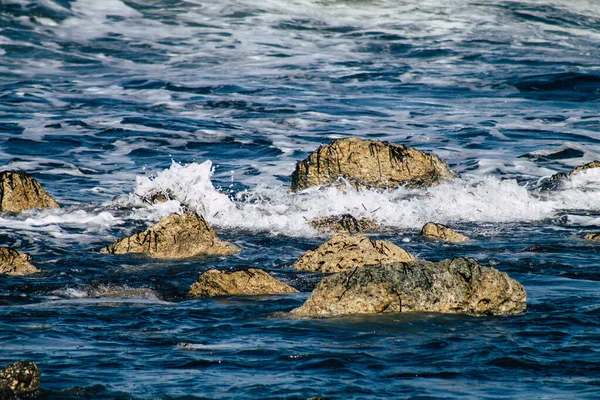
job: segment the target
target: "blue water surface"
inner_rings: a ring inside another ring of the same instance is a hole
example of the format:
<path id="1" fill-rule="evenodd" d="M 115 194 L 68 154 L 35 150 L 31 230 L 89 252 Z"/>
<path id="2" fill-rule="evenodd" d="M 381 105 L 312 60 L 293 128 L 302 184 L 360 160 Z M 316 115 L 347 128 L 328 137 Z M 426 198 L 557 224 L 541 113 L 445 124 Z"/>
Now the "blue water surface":
<path id="1" fill-rule="evenodd" d="M 305 399 L 315 395 L 333 399 L 434 398 L 600 398 L 600 246 L 581 237 L 600 228 L 600 176 L 589 175 L 550 192 L 538 185 L 543 178 L 600 158 L 600 5 L 590 1 L 447 1 L 185 0 L 0 0 L 0 164 L 3 170 L 21 170 L 34 175 L 64 208 L 0 214 L 0 244 L 28 252 L 42 272 L 28 277 L 0 277 L 0 366 L 22 359 L 36 361 L 42 372 L 42 399 Z M 506 272 L 526 286 L 528 311 L 518 316 L 481 318 L 438 314 L 393 314 L 325 319 L 292 319 L 285 313 L 303 303 L 322 275 L 297 273 L 290 266 L 302 253 L 328 240 L 308 227 L 308 218 L 346 212 L 374 218 L 382 228 L 372 236 L 395 242 L 422 259 L 433 260 L 464 256 Z M 396 142 L 437 154 L 464 178 L 437 189 L 378 193 L 288 192 L 294 165 L 322 144 L 344 137 L 359 137 Z M 221 237 L 239 244 L 243 251 L 234 256 L 165 261 L 97 253 L 98 248 L 157 221 L 177 205 L 150 206 L 138 200 L 144 181 L 164 186 L 207 218 Z M 205 269 L 262 268 L 302 291 L 294 295 L 188 299 L 189 286 Z M 429 220 L 447 223 L 474 239 L 466 244 L 444 244 L 420 239 L 419 228 Z M 196 167 L 212 161 L 213 173 L 203 176 Z"/>

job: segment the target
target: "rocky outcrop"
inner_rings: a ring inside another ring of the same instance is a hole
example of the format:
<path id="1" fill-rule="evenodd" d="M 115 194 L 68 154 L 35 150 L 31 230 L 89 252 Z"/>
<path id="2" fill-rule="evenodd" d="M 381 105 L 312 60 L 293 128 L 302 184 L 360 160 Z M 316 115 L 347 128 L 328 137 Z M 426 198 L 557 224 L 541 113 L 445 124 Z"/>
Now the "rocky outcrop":
<path id="1" fill-rule="evenodd" d="M 587 234 L 582 238 L 593 240 L 600 241 L 600 232 L 597 232 L 593 233 Z"/>
<path id="2" fill-rule="evenodd" d="M 526 308 L 526 292 L 522 285 L 504 273 L 492 268 L 482 267 L 474 259 L 458 258 L 436 262 L 420 261 L 412 263 L 397 263 L 389 265 L 358 268 L 324 278 L 302 306 L 291 311 L 292 315 L 302 317 L 329 317 L 343 315 L 400 312 L 424 312 L 461 313 L 478 316 L 489 315 L 509 315 L 523 312 Z"/>
<path id="3" fill-rule="evenodd" d="M 342 214 L 342 215 L 322 217 L 314 219 L 309 222 L 310 226 L 320 232 L 325 233 L 347 233 L 352 234 L 374 230 L 377 224 L 372 219 L 366 218 L 361 218 L 360 220 L 349 214 Z"/>
<path id="4" fill-rule="evenodd" d="M 296 293 L 298 291 L 292 287 L 274 278 L 263 270 L 257 269 L 253 269 L 234 271 L 220 271 L 215 269 L 211 269 L 202 274 L 191 286 L 189 294 L 190 297 L 204 297 L 230 295 L 258 295 L 273 294 Z"/>
<path id="5" fill-rule="evenodd" d="M 39 272 L 39 271 L 36 267 L 29 263 L 31 257 L 29 254 L 21 253 L 14 249 L 6 247 L 0 247 L 0 274 L 4 274 L 16 276 L 28 275 Z"/>
<path id="6" fill-rule="evenodd" d="M 592 161 L 592 162 L 579 166 L 575 168 L 571 171 L 567 173 L 559 173 L 555 174 L 550 177 L 543 180 L 541 184 L 541 189 L 551 190 L 555 189 L 560 188 L 562 182 L 566 179 L 588 170 L 596 168 L 600 168 L 600 161 Z"/>
<path id="7" fill-rule="evenodd" d="M 26 395 L 35 393 L 40 388 L 40 371 L 35 363 L 27 361 L 18 361 L 4 368 L 0 369 L 0 386 L 8 387 L 15 395 Z M 8 397 L 11 392 L 4 390 Z"/>
<path id="8" fill-rule="evenodd" d="M 297 163 L 296 168 L 292 176 L 292 183 L 291 190 L 295 192 L 314 186 L 332 183 L 341 178 L 348 180 L 354 186 L 369 188 L 395 188 L 401 186 L 408 188 L 430 187 L 447 181 L 458 176 L 445 162 L 435 155 L 392 143 L 354 138 L 347 138 L 334 141 L 328 145 L 320 147 L 306 159 Z"/>
<path id="9" fill-rule="evenodd" d="M 19 212 L 27 209 L 36 208 L 40 209 L 53 208 L 60 208 L 59 204 L 43 189 L 39 182 L 27 174 L 21 172 L 11 171 L 0 172 L 0 211 Z"/>
<path id="10" fill-rule="evenodd" d="M 459 233 L 444 225 L 436 223 L 428 222 L 423 227 L 420 233 L 420 235 L 428 239 L 435 240 L 450 242 L 454 243 L 465 242 L 470 240 L 469 238 Z"/>
<path id="11" fill-rule="evenodd" d="M 203 217 L 192 212 L 183 215 L 173 214 L 167 217 L 162 217 L 159 222 L 146 230 L 120 240 L 119 240 L 99 251 L 112 254 L 141 253 L 154 258 L 171 259 L 188 258 L 203 255 L 230 255 L 238 252 L 239 248 L 231 243 L 219 240 L 213 228 L 207 223 Z"/>
<path id="12" fill-rule="evenodd" d="M 293 265 L 297 270 L 327 273 L 335 273 L 367 265 L 378 264 L 384 265 L 396 262 L 411 262 L 416 259 L 410 253 L 398 246 L 390 242 L 381 240 L 372 240 L 367 237 L 360 235 L 338 235 L 333 238 L 315 250 L 309 250 L 298 259 Z"/>

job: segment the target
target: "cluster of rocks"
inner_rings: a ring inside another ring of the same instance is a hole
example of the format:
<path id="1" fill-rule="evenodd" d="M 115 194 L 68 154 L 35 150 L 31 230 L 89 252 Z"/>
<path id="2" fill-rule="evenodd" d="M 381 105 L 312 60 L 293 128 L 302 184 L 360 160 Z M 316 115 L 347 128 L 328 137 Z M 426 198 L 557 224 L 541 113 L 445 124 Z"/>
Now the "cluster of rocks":
<path id="1" fill-rule="evenodd" d="M 370 313 L 411 312 L 461 313 L 478 316 L 519 314 L 526 309 L 526 292 L 523 286 L 503 272 L 482 266 L 472 259 L 458 258 L 436 262 L 421 260 L 395 244 L 385 240 L 373 240 L 361 234 L 378 228 L 373 220 L 345 214 L 324 217 L 309 221 L 310 227 L 334 236 L 317 248 L 304 253 L 292 266 L 297 271 L 327 274 L 316 287 L 304 304 L 290 312 L 290 316 L 314 318 Z M 431 187 L 459 177 L 445 162 L 435 155 L 391 143 L 351 138 L 335 141 L 316 150 L 305 160 L 298 162 L 292 177 L 291 190 L 295 192 L 316 186 L 329 185 L 345 190 L 348 184 L 358 190 Z M 177 259 L 201 256 L 227 256 L 241 251 L 235 244 L 219 239 L 214 230 L 203 217 L 192 211 L 167 216 L 145 230 L 119 240 L 101 249 L 101 253 L 116 255 L 131 253 L 162 259 Z M 192 298 L 218 296 L 284 294 L 299 292 L 295 288 L 278 280 L 263 270 L 250 268 L 246 270 L 207 270 L 191 285 L 188 296 Z M 56 208 L 61 206 L 30 176 L 20 172 L 6 171 L 0 173 L 0 212 L 18 212 L 32 208 Z M 0 399 L 13 399 L 38 391 L 40 374 L 34 363 L 18 362 L 0 370 Z M 31 256 L 3 246 L 0 250 L 0 275 L 24 275 L 40 272 L 30 262 Z M 424 239 L 456 243 L 468 242 L 470 238 L 442 224 L 430 222 L 423 226 L 420 234 Z M 596 161 L 577 168 L 567 174 L 556 174 L 548 180 L 553 184 L 591 168 L 600 168 L 600 162 Z M 144 199 L 148 204 L 172 199 L 170 193 L 155 193 Z M 585 239 L 600 240 L 600 232 L 584 235 Z"/>
<path id="2" fill-rule="evenodd" d="M 343 214 L 309 220 L 310 227 L 334 236 L 317 248 L 304 253 L 292 266 L 296 271 L 326 274 L 302 306 L 290 311 L 291 316 L 315 318 L 368 313 L 417 312 L 461 313 L 478 316 L 518 314 L 526 310 L 526 293 L 523 286 L 503 272 L 479 265 L 474 259 L 462 258 L 433 262 L 421 260 L 390 241 L 370 239 L 360 233 L 375 231 L 377 224 L 372 219 Z M 318 149 L 297 165 L 292 177 L 291 190 L 295 192 L 316 186 L 329 185 L 346 191 L 348 184 L 357 190 L 431 187 L 459 177 L 445 162 L 435 155 L 391 143 L 351 138 L 335 141 Z M 201 256 L 227 256 L 241 251 L 235 244 L 219 239 L 214 230 L 203 217 L 192 211 L 166 216 L 145 230 L 119 240 L 101 249 L 101 253 L 116 255 L 131 253 L 162 259 L 177 259 Z M 295 288 L 278 280 L 263 270 L 250 268 L 246 270 L 207 270 L 191 285 L 188 296 L 192 298 L 218 296 L 284 294 L 299 292 Z M 56 208 L 61 206 L 30 176 L 20 172 L 6 171 L 0 173 L 0 212 L 16 213 L 32 208 Z M 13 399 L 36 392 L 39 388 L 40 373 L 36 365 L 30 362 L 18 362 L 0 370 L 0 399 Z M 0 247 L 0 275 L 25 275 L 40 272 L 30 261 L 30 256 L 8 247 Z M 420 234 L 424 239 L 454 243 L 468 242 L 470 238 L 442 224 L 430 222 L 423 226 Z M 600 162 L 596 161 L 577 168 L 566 174 L 558 174 L 548 178 L 551 185 L 591 168 L 600 168 Z M 147 203 L 156 203 L 172 199 L 171 193 L 156 192 L 143 199 Z M 600 240 L 600 232 L 584 235 L 585 239 Z"/>

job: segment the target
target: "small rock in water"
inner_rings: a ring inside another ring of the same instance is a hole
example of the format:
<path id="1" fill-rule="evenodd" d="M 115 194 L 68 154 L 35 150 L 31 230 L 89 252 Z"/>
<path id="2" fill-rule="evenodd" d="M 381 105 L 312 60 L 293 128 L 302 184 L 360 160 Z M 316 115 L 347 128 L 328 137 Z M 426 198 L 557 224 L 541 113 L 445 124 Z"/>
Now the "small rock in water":
<path id="1" fill-rule="evenodd" d="M 39 272 L 39 269 L 29 263 L 31 257 L 29 254 L 21 253 L 14 249 L 7 247 L 0 247 L 0 274 L 4 274 L 16 276 L 28 275 Z"/>
<path id="2" fill-rule="evenodd" d="M 404 146 L 387 142 L 368 140 L 357 138 L 347 138 L 334 141 L 326 146 L 321 146 L 306 159 L 297 163 L 296 168 L 292 176 L 292 183 L 291 190 L 295 192 L 314 186 L 333 183 L 340 178 L 347 180 L 352 186 L 370 188 L 396 188 L 402 186 L 409 189 L 434 186 L 447 181 L 458 176 L 445 162 L 435 155 Z"/>
<path id="3" fill-rule="evenodd" d="M 353 314 L 363 314 L 401 312 L 422 312 L 461 313 L 478 316 L 489 315 L 508 315 L 522 313 L 526 308 L 526 292 L 522 285 L 504 273 L 492 268 L 480 266 L 474 259 L 458 258 L 437 262 L 419 261 L 412 263 L 395 263 L 391 265 L 368 266 L 347 271 L 324 278 L 302 306 L 291 311 L 292 315 L 302 317 L 329 317 Z"/>
<path id="4" fill-rule="evenodd" d="M 239 252 L 239 248 L 231 243 L 219 240 L 214 230 L 203 217 L 191 212 L 183 215 L 175 214 L 161 218 L 159 222 L 146 230 L 120 240 L 119 240 L 99 251 L 112 254 L 141 253 L 154 258 L 171 259 L 178 259 L 206 255 L 230 255 Z"/>
<path id="5" fill-rule="evenodd" d="M 372 240 L 365 236 L 359 235 L 347 235 L 344 234 L 336 236 L 315 250 L 309 250 L 304 254 L 295 262 L 294 266 L 297 270 L 330 273 L 335 273 L 362 266 L 376 264 L 391 264 L 395 262 L 411 262 L 415 260 L 415 257 L 405 250 L 398 246 L 390 242 L 381 240 Z"/>
<path id="6" fill-rule="evenodd" d="M 436 223 L 428 222 L 423 227 L 420 233 L 420 235 L 429 239 L 438 240 L 455 243 L 466 242 L 470 240 L 467 236 L 461 234 L 444 225 Z"/>
<path id="7" fill-rule="evenodd" d="M 532 245 L 522 250 L 523 252 L 542 253 L 548 253 L 557 252 L 560 250 L 554 247 L 543 245 Z"/>
<path id="8" fill-rule="evenodd" d="M 4 384 L 13 391 L 16 395 L 27 395 L 38 390 L 40 386 L 40 371 L 35 363 L 27 361 L 19 361 L 1 369 L 0 370 L 0 386 Z"/>
<path id="9" fill-rule="evenodd" d="M 273 294 L 296 293 L 298 290 L 274 278 L 263 270 L 257 269 L 252 269 L 236 271 L 220 271 L 215 269 L 211 269 L 202 274 L 191 286 L 189 294 L 190 297 L 204 297 L 230 295 L 256 295 Z"/>
<path id="10" fill-rule="evenodd" d="M 53 208 L 59 208 L 60 206 L 42 187 L 40 183 L 28 174 L 14 171 L 4 171 L 0 173 L 0 211 L 19 212 L 27 209 L 36 208 L 40 209 Z"/>
<path id="11" fill-rule="evenodd" d="M 593 240 L 600 241 L 600 232 L 596 232 L 594 233 L 586 234 L 584 237 L 584 239 L 588 239 Z"/>
<path id="12" fill-rule="evenodd" d="M 314 219 L 309 222 L 310 226 L 322 233 L 349 233 L 351 234 L 368 231 L 375 229 L 376 223 L 372 220 L 368 218 L 362 218 L 359 220 L 350 214 L 342 214 L 344 215 L 322 217 Z"/>

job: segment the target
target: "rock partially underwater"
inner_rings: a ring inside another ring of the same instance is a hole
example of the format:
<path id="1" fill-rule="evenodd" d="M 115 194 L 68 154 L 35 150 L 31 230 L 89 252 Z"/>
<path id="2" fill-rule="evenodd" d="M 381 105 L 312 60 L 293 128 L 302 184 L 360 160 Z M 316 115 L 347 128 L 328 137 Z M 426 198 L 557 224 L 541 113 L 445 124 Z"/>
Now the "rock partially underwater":
<path id="1" fill-rule="evenodd" d="M 253 269 L 234 271 L 220 271 L 215 269 L 211 269 L 202 274 L 191 286 L 189 294 L 190 297 L 206 297 L 228 295 L 256 295 L 277 294 L 294 293 L 298 292 L 296 289 L 274 278 L 263 270 L 257 269 Z"/>
<path id="2" fill-rule="evenodd" d="M 405 250 L 398 246 L 390 242 L 381 240 L 372 240 L 367 237 L 360 235 L 347 235 L 342 234 L 336 236 L 316 249 L 307 251 L 293 265 L 295 269 L 302 271 L 309 271 L 327 273 L 335 273 L 362 266 L 376 264 L 391 264 L 395 262 L 411 262 L 415 260 L 415 257 Z"/>
<path id="3" fill-rule="evenodd" d="M 28 174 L 14 171 L 4 171 L 0 173 L 0 211 L 18 212 L 33 208 L 43 209 L 50 208 L 59 208 L 60 206 L 42 187 L 40 183 Z"/>
<path id="4" fill-rule="evenodd" d="M 232 243 L 219 240 L 213 228 L 207 223 L 203 217 L 192 212 L 183 215 L 175 214 L 166 217 L 162 217 L 158 223 L 143 231 L 126 238 L 117 241 L 99 251 L 112 254 L 141 253 L 154 258 L 169 259 L 179 259 L 205 255 L 230 255 L 239 252 L 239 248 Z"/>
<path id="5" fill-rule="evenodd" d="M 508 315 L 522 313 L 526 308 L 526 293 L 524 287 L 506 274 L 495 269 L 481 266 L 474 259 L 458 258 L 437 262 L 419 261 L 412 263 L 397 263 L 381 266 L 368 266 L 351 270 L 324 278 L 302 306 L 291 311 L 292 315 L 300 317 L 329 317 L 353 314 L 364 314 L 402 312 L 424 312 L 461 313 L 478 316 L 489 315 Z"/>
<path id="6" fill-rule="evenodd" d="M 600 168 L 600 161 L 596 160 L 586 164 L 579 166 L 575 168 L 571 171 L 566 173 L 559 173 L 555 174 L 550 177 L 543 180 L 541 184 L 541 188 L 547 190 L 551 190 L 560 188 L 563 183 L 568 179 L 583 172 L 588 171 L 592 169 Z"/>
<path id="7" fill-rule="evenodd" d="M 435 240 L 444 241 L 454 243 L 466 242 L 470 240 L 467 236 L 461 234 L 444 225 L 436 223 L 428 222 L 423 227 L 420 233 L 420 235 L 428 239 Z"/>
<path id="8" fill-rule="evenodd" d="M 310 226 L 320 232 L 325 233 L 347 233 L 352 234 L 374 230 L 377 225 L 372 219 L 366 218 L 362 218 L 359 220 L 350 214 L 341 214 L 343 215 L 330 216 L 312 219 L 309 223 Z"/>
<path id="9" fill-rule="evenodd" d="M 0 395 L 5 397 L 1 399 L 17 399 L 23 396 L 28 397 L 35 394 L 39 390 L 41 373 L 35 363 L 27 361 L 19 361 L 0 369 Z"/>
<path id="10" fill-rule="evenodd" d="M 585 235 L 583 238 L 586 239 L 598 241 L 600 241 L 600 232 L 596 232 L 594 233 L 590 233 Z"/>
<path id="11" fill-rule="evenodd" d="M 21 253 L 14 249 L 7 247 L 0 247 L 0 274 L 3 274 L 15 276 L 20 276 L 27 275 L 39 272 L 39 270 L 29 262 L 31 258 L 30 254 Z"/>
<path id="12" fill-rule="evenodd" d="M 430 187 L 447 181 L 458 176 L 449 166 L 436 155 L 393 143 L 353 138 L 348 138 L 334 141 L 326 146 L 321 146 L 306 159 L 297 163 L 296 168 L 292 176 L 291 190 L 295 192 L 314 186 L 332 183 L 341 178 L 347 179 L 354 187 L 377 188 L 395 188 L 402 186 L 408 188 Z"/>

